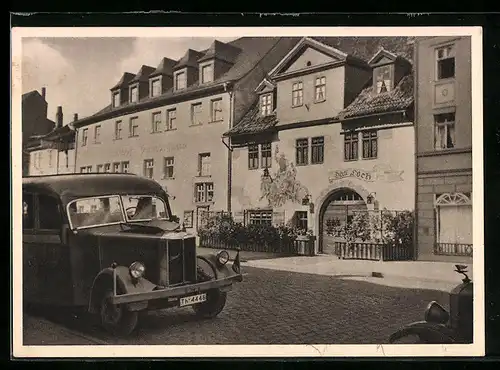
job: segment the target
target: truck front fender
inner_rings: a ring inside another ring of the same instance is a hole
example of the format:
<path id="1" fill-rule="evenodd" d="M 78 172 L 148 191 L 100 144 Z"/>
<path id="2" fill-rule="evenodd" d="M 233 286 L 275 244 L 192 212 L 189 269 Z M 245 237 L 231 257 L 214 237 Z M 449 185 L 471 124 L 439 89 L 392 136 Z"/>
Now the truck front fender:
<path id="1" fill-rule="evenodd" d="M 213 254 L 207 254 L 205 255 L 201 255 L 197 256 L 197 258 L 202 260 L 209 264 L 212 268 L 214 271 L 216 279 L 219 279 L 234 276 L 235 272 L 227 266 L 232 262 L 229 262 L 225 264 L 226 265 L 220 266 L 217 262 L 217 256 Z"/>
<path id="2" fill-rule="evenodd" d="M 389 337 L 389 342 L 392 343 L 404 337 L 411 335 L 417 335 L 424 343 L 435 344 L 452 344 L 460 341 L 454 330 L 442 324 L 431 323 L 424 321 L 420 321 L 405 326 L 394 333 Z"/>
<path id="3" fill-rule="evenodd" d="M 117 294 L 148 292 L 152 291 L 157 286 L 144 278 L 140 278 L 136 280 L 131 278 L 128 267 L 122 266 L 118 266 L 115 268 L 116 274 L 116 288 Z M 113 289 L 113 268 L 109 267 L 102 270 L 96 277 L 93 282 L 90 298 L 88 311 L 95 314 L 99 308 L 100 301 L 103 293 L 106 289 Z M 139 302 L 131 304 L 127 304 L 126 309 L 134 311 L 141 310 L 147 307 L 148 303 L 146 302 Z"/>

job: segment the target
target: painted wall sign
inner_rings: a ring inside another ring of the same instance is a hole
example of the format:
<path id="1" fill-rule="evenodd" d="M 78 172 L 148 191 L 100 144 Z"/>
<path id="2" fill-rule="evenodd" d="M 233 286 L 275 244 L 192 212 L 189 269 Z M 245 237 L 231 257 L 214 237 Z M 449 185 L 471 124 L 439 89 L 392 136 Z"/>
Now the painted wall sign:
<path id="1" fill-rule="evenodd" d="M 141 154 L 147 154 L 164 153 L 173 152 L 187 148 L 187 144 L 182 143 L 180 144 L 161 145 L 149 146 L 140 146 L 138 149 Z M 129 148 L 121 148 L 115 152 L 115 156 L 126 157 L 131 157 L 133 149 Z"/>
<path id="2" fill-rule="evenodd" d="M 368 170 L 352 168 L 337 170 L 330 171 L 329 182 L 332 183 L 335 181 L 350 177 L 355 178 L 367 182 L 381 181 L 386 182 L 394 182 L 403 181 L 403 176 L 404 171 L 397 171 L 393 170 L 390 166 L 384 165 L 376 165 L 372 170 Z"/>

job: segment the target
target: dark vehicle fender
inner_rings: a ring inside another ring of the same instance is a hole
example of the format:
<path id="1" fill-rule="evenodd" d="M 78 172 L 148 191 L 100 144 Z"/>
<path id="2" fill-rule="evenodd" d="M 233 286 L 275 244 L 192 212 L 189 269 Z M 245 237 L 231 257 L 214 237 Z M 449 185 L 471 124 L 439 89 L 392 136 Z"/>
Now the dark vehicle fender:
<path id="1" fill-rule="evenodd" d="M 206 255 L 198 255 L 197 258 L 203 260 L 209 264 L 212 268 L 214 271 L 217 280 L 218 279 L 233 276 L 235 273 L 227 267 L 230 262 L 222 266 L 219 266 L 217 262 L 217 256 L 213 254 L 208 254 Z"/>
<path id="2" fill-rule="evenodd" d="M 448 327 L 442 324 L 431 323 L 424 321 L 420 321 L 405 326 L 391 335 L 388 342 L 392 343 L 399 339 L 409 335 L 417 335 L 425 341 L 425 342 L 433 344 L 450 344 L 459 342 L 459 339 L 454 331 Z"/>
<path id="3" fill-rule="evenodd" d="M 121 294 L 147 292 L 153 291 L 156 286 L 152 283 L 142 277 L 136 281 L 132 281 L 128 268 L 124 266 L 116 266 L 116 284 L 117 294 Z M 104 289 L 113 288 L 113 268 L 106 268 L 100 272 L 94 280 L 92 287 L 89 304 L 89 312 L 93 313 L 97 312 Z M 128 310 L 135 311 L 141 310 L 147 308 L 148 301 L 141 302 L 129 303 L 125 305 Z"/>

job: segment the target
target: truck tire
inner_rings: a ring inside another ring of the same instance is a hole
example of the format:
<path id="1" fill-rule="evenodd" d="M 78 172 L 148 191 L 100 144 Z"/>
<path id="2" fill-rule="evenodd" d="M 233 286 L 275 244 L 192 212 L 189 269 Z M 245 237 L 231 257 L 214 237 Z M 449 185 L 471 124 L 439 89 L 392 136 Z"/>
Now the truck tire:
<path id="1" fill-rule="evenodd" d="M 136 327 L 138 322 L 138 311 L 129 311 L 122 305 L 115 305 L 110 302 L 110 297 L 112 297 L 113 293 L 111 289 L 106 289 L 103 294 L 101 299 L 99 312 L 100 314 L 101 324 L 110 334 L 121 336 L 126 336 L 132 333 Z"/>
<path id="2" fill-rule="evenodd" d="M 193 309 L 196 315 L 202 318 L 209 319 L 214 318 L 222 311 L 225 306 L 227 295 L 227 293 L 219 290 L 221 289 L 214 289 L 207 292 L 207 299 L 205 302 L 193 305 Z"/>

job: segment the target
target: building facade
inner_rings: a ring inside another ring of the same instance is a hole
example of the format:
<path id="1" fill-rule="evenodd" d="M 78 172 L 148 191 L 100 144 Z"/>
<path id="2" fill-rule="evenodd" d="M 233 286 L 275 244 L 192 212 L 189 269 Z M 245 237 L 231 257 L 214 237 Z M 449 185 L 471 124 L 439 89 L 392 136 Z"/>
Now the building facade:
<path id="1" fill-rule="evenodd" d="M 34 176 L 75 173 L 75 129 L 70 125 L 63 126 L 63 116 L 62 107 L 58 107 L 56 115 L 56 122 L 53 130 L 43 135 L 35 135 L 30 138 L 25 146 L 25 150 L 29 157 L 29 169 L 27 175 Z M 74 120 L 75 122 L 78 118 L 75 113 Z"/>
<path id="2" fill-rule="evenodd" d="M 47 119 L 47 111 L 46 88 L 42 88 L 40 93 L 35 90 L 22 95 L 22 146 L 23 150 L 22 161 L 22 170 L 23 176 L 28 175 L 30 166 L 30 154 L 26 149 L 29 144 L 30 146 L 30 137 L 37 135 L 43 135 L 52 131 L 55 125 L 55 122 Z"/>
<path id="3" fill-rule="evenodd" d="M 470 37 L 429 37 L 418 41 L 416 49 L 416 98 L 417 166 L 418 185 L 417 190 L 417 242 L 420 259 L 433 260 L 469 260 L 472 256 L 472 150 L 471 41 Z"/>
<path id="4" fill-rule="evenodd" d="M 258 38 L 244 37 L 228 43 L 216 41 L 206 50 L 200 51 L 189 49 L 180 60 L 164 58 L 156 68 L 143 65 L 137 74 L 125 73 L 120 81 L 111 90 L 111 104 L 99 112 L 77 122 L 76 172 L 130 172 L 155 179 L 166 188 L 171 198 L 171 209 L 189 231 L 195 231 L 209 211 L 230 211 L 228 178 L 230 167 L 229 149 L 221 136 L 245 113 L 256 98 L 255 89 L 265 75 L 293 46 L 296 40 L 289 38 Z"/>
<path id="5" fill-rule="evenodd" d="M 412 40 L 407 38 L 314 38 L 304 37 L 275 67 L 256 89 L 259 99 L 241 120 L 225 134 L 231 141 L 233 162 L 231 184 L 233 214 L 237 220 L 252 223 L 292 224 L 297 227 L 312 230 L 317 237 L 316 253 L 334 253 L 334 246 L 326 231 L 328 220 L 335 219 L 347 223 L 356 211 L 385 209 L 394 210 L 413 210 L 415 203 L 415 142 L 413 116 Z"/>

